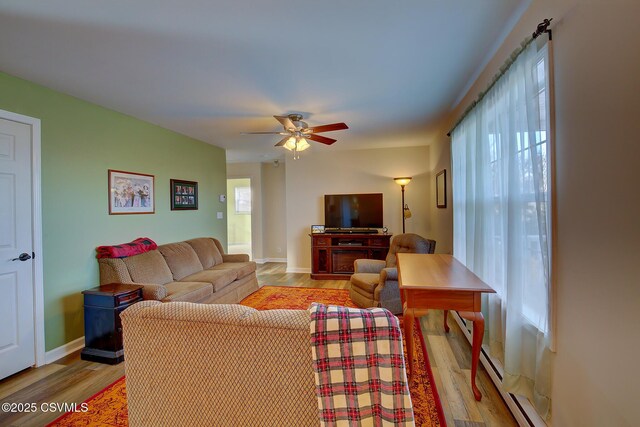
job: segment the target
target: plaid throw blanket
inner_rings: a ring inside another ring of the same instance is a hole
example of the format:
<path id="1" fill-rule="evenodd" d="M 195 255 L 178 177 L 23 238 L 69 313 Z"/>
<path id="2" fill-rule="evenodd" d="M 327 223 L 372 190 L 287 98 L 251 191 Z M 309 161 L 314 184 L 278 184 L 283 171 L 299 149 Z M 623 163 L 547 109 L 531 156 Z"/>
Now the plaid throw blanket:
<path id="1" fill-rule="evenodd" d="M 311 314 L 311 334 L 312 352 L 320 419 L 323 426 L 414 426 L 414 417 L 405 368 L 401 331 L 398 318 L 383 308 L 359 309 L 313 303 L 309 310 Z"/>
<path id="2" fill-rule="evenodd" d="M 131 242 L 110 246 L 100 246 L 96 248 L 96 258 L 123 258 L 143 253 L 152 250 L 157 249 L 157 244 L 152 240 L 148 238 L 138 238 Z"/>

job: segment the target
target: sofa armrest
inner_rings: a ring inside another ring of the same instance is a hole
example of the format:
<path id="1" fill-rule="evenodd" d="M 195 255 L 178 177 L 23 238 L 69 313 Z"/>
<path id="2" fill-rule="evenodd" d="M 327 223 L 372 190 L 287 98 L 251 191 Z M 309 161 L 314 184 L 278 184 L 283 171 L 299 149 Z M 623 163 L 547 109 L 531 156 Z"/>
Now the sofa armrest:
<path id="1" fill-rule="evenodd" d="M 223 263 L 224 262 L 248 262 L 249 260 L 249 255 L 247 254 L 222 254 Z"/>
<path id="2" fill-rule="evenodd" d="M 393 268 L 383 268 L 380 274 L 380 282 L 384 283 L 388 280 L 398 281 L 398 273 L 397 268 L 393 267 Z"/>
<path id="3" fill-rule="evenodd" d="M 387 262 L 380 260 L 362 259 L 358 259 L 354 261 L 354 273 L 380 273 L 385 266 Z"/>
<path id="4" fill-rule="evenodd" d="M 163 285 L 139 283 L 132 282 L 128 284 L 139 285 L 143 286 L 142 291 L 143 296 L 143 300 L 155 300 L 160 301 L 167 296 L 167 289 Z"/>

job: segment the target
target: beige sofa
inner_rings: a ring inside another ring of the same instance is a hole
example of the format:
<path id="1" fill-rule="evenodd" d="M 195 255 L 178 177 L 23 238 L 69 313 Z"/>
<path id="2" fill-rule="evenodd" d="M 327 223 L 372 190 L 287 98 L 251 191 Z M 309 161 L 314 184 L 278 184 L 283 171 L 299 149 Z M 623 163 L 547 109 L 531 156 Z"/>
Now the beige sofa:
<path id="1" fill-rule="evenodd" d="M 132 306 L 121 314 L 123 331 L 129 424 L 133 427 L 148 426 L 318 426 L 319 422 L 310 339 L 310 313 L 306 310 L 271 310 L 261 311 L 235 304 L 206 305 L 179 302 L 164 304 L 153 301 L 143 301 Z"/>
<path id="2" fill-rule="evenodd" d="M 205 303 L 236 303 L 258 289 L 255 262 L 249 261 L 248 255 L 240 254 L 225 254 L 220 242 L 214 238 L 197 238 L 195 239 L 162 245 L 156 250 L 125 258 L 103 258 L 98 260 L 100 271 L 100 284 L 114 283 L 143 284 L 143 299 L 167 302 L 177 301 Z"/>

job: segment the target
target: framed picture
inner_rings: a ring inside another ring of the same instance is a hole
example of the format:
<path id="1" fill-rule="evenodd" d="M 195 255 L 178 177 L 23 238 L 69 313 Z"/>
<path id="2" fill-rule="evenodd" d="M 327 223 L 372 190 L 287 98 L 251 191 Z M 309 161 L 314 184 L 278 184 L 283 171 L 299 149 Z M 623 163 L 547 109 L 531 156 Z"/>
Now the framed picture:
<path id="1" fill-rule="evenodd" d="M 251 214 L 251 187 L 235 187 L 234 191 L 235 199 L 235 214 Z"/>
<path id="2" fill-rule="evenodd" d="M 193 181 L 189 181 L 170 179 L 170 186 L 171 210 L 198 210 L 198 183 Z"/>
<path id="3" fill-rule="evenodd" d="M 314 234 L 324 233 L 325 231 L 325 226 L 323 225 L 312 225 L 311 228 L 311 233 Z"/>
<path id="4" fill-rule="evenodd" d="M 109 215 L 130 214 L 155 214 L 154 175 L 142 174 L 108 169 L 109 199 Z"/>
<path id="5" fill-rule="evenodd" d="M 446 168 L 436 175 L 436 202 L 437 208 L 447 208 L 446 187 Z"/>

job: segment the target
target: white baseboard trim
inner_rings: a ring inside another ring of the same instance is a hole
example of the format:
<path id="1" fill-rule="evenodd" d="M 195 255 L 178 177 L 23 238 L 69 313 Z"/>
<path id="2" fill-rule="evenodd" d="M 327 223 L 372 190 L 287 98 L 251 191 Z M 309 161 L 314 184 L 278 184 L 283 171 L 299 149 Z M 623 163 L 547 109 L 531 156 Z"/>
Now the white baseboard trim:
<path id="1" fill-rule="evenodd" d="M 287 262 L 287 258 L 266 258 L 265 261 L 266 262 L 282 263 L 286 263 Z"/>
<path id="2" fill-rule="evenodd" d="M 281 263 L 285 263 L 287 262 L 287 258 L 266 258 L 262 259 L 254 259 L 254 261 L 258 264 L 263 264 L 269 262 Z"/>
<path id="3" fill-rule="evenodd" d="M 300 268 L 294 267 L 290 268 L 288 266 L 285 272 L 288 273 L 300 273 L 309 274 L 311 273 L 311 269 L 309 268 Z"/>
<path id="4" fill-rule="evenodd" d="M 47 352 L 45 354 L 45 364 L 49 364 L 54 362 L 59 359 L 68 355 L 84 347 L 85 343 L 84 336 L 79 338 Z"/>
<path id="5" fill-rule="evenodd" d="M 487 371 L 494 384 L 516 420 L 521 427 L 546 427 L 548 426 L 535 410 L 529 401 L 524 397 L 505 392 L 501 386 L 502 378 L 502 367 L 497 360 L 490 361 L 488 355 L 482 348 L 480 355 L 480 361 Z M 472 343 L 472 335 L 467 329 L 464 321 L 456 311 L 452 311 L 453 317 L 460 327 L 470 344 Z"/>

